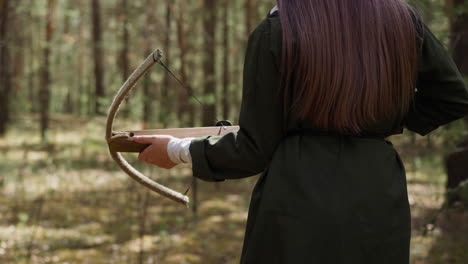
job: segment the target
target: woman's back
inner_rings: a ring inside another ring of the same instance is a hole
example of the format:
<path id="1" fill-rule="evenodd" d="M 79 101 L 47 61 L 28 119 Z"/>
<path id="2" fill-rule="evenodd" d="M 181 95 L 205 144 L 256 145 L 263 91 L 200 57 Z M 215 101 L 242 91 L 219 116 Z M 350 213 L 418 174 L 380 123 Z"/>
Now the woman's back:
<path id="1" fill-rule="evenodd" d="M 277 11 L 266 18 L 250 36 L 244 70 L 244 86 L 240 120 L 241 131 L 221 137 L 210 137 L 193 141 L 190 148 L 193 159 L 194 176 L 210 181 L 242 178 L 262 172 L 262 176 L 253 191 L 241 263 L 245 264 L 280 263 L 361 264 L 382 263 L 401 264 L 409 262 L 410 217 L 407 197 L 404 167 L 391 143 L 383 138 L 405 127 L 424 135 L 438 127 L 468 113 L 468 92 L 456 67 L 442 46 L 427 28 L 418 31 L 413 40 L 416 48 L 416 35 L 419 39 L 419 49 L 414 51 L 418 64 L 415 70 L 417 92 L 410 98 L 405 115 L 396 114 L 391 118 L 379 119 L 358 133 L 344 133 L 338 129 L 325 129 L 302 117 L 299 111 L 288 111 L 292 99 L 301 102 L 291 87 L 284 92 L 282 82 L 284 32 L 280 17 Z M 347 97 L 348 102 L 357 105 L 364 101 Z M 290 77 L 297 79 L 298 72 L 293 66 Z M 344 71 L 356 65 L 336 65 Z M 325 98 L 323 102 L 316 97 L 315 105 L 330 101 Z M 325 46 L 321 49 L 315 52 L 327 52 Z M 394 98 L 385 102 L 398 103 Z M 339 107 L 335 105 L 328 111 L 333 111 Z M 341 83 L 355 81 L 342 79 Z M 310 119 L 319 117 L 311 114 Z"/>
<path id="2" fill-rule="evenodd" d="M 285 109 L 284 102 L 275 88 L 280 81 L 278 70 L 281 60 L 281 48 L 282 30 L 279 16 L 275 13 L 265 20 L 251 36 L 247 58 L 258 57 L 245 65 L 246 82 L 243 87 L 253 87 L 243 98 L 243 108 L 252 104 L 252 107 L 241 112 L 257 114 L 241 117 L 241 127 L 247 120 L 247 128 L 255 126 L 249 133 L 261 147 L 273 154 L 266 170 L 255 187 L 249 212 L 249 218 L 241 263 L 319 263 L 323 264 L 356 263 L 405 263 L 408 259 L 410 221 L 404 170 L 397 154 L 390 143 L 384 140 L 383 132 L 394 131 L 396 124 L 391 122 L 383 123 L 365 132 L 368 136 L 346 136 L 337 132 L 324 131 L 313 127 L 293 113 L 286 115 L 277 109 Z M 262 56 L 264 49 L 268 46 L 272 56 Z M 267 119 L 258 123 L 260 115 Z M 385 255 L 376 252 L 385 248 Z M 274 61 L 277 66 L 269 66 Z"/>

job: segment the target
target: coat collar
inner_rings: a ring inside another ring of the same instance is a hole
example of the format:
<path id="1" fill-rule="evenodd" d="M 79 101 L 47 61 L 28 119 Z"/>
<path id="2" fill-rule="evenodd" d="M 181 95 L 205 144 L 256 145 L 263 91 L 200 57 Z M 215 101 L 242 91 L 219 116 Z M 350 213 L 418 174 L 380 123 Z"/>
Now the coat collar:
<path id="1" fill-rule="evenodd" d="M 277 4 L 270 12 L 269 14 L 272 15 L 279 11 Z"/>
<path id="2" fill-rule="evenodd" d="M 269 12 L 267 17 L 273 17 L 278 16 L 279 9 L 278 6 L 276 6 L 272 9 L 271 10 L 270 12 Z"/>

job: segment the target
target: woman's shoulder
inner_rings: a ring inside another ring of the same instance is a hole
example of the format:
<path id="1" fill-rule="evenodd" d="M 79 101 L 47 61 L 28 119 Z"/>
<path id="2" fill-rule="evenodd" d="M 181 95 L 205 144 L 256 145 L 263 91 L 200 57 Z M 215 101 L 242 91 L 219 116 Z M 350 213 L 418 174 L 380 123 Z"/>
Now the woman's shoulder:
<path id="1" fill-rule="evenodd" d="M 249 39 L 254 40 L 254 39 L 261 40 L 265 45 L 269 45 L 272 52 L 277 55 L 281 53 L 282 32 L 281 29 L 280 19 L 276 11 L 276 14 L 270 14 L 261 21 L 254 30 L 250 33 Z"/>
<path id="2" fill-rule="evenodd" d="M 281 47 L 282 37 L 279 16 L 273 16 L 269 15 L 261 21 L 251 33 L 250 33 L 248 41 L 248 45 L 247 49 L 255 50 L 255 54 L 250 54 L 254 57 L 260 54 L 260 53 L 273 55 L 276 65 L 280 65 L 281 54 L 282 50 Z"/>
<path id="3" fill-rule="evenodd" d="M 279 58 L 281 53 L 281 48 L 282 36 L 281 27 L 280 23 L 279 16 L 270 16 L 263 19 L 251 33 L 249 37 L 249 42 L 251 41 L 255 42 L 260 41 L 265 46 L 269 46 L 269 50 L 276 56 Z"/>

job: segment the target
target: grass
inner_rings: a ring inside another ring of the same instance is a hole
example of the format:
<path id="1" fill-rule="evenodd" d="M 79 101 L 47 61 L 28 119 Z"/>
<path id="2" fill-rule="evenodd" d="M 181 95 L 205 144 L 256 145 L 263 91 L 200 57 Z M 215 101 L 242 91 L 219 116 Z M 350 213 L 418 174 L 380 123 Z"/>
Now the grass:
<path id="1" fill-rule="evenodd" d="M 53 116 L 48 144 L 41 144 L 38 134 L 37 121 L 34 117 L 26 116 L 16 120 L 6 137 L 0 140 L 0 263 L 158 263 L 171 264 L 192 263 L 224 264 L 238 263 L 244 232 L 250 193 L 257 178 L 215 184 L 200 183 L 198 212 L 195 218 L 192 211 L 160 197 L 150 194 L 123 174 L 109 158 L 103 137 L 104 118 L 82 119 L 69 116 Z M 457 207 L 439 215 L 435 229 L 427 235 L 423 235 L 424 227 L 436 213 L 444 198 L 444 185 L 443 154 L 448 151 L 441 135 L 436 134 L 430 142 L 423 138 L 413 138 L 407 135 L 394 138 L 396 146 L 400 151 L 408 172 L 408 188 L 413 217 L 412 263 L 417 264 L 436 264 L 441 263 L 460 264 L 468 263 L 468 212 Z M 130 160 L 147 175 L 179 191 L 185 190 L 190 183 L 190 169 L 185 167 L 169 172 L 135 163 L 135 157 L 131 155 Z"/>

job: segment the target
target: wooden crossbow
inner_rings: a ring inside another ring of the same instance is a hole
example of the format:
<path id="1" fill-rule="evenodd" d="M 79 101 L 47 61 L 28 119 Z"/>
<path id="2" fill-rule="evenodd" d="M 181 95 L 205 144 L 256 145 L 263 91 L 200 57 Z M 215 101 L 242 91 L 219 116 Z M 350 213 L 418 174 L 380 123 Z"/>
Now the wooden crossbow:
<path id="1" fill-rule="evenodd" d="M 222 135 L 234 131 L 239 130 L 239 126 L 226 126 L 222 123 L 221 126 L 209 127 L 187 128 L 159 129 L 135 131 L 113 131 L 113 125 L 115 117 L 121 104 L 135 86 L 140 78 L 145 75 L 154 64 L 161 61 L 162 53 L 160 50 L 156 50 L 146 58 L 142 64 L 132 73 L 128 79 L 117 92 L 108 111 L 106 126 L 106 138 L 111 156 L 124 172 L 125 172 L 134 180 L 151 190 L 174 201 L 188 206 L 189 202 L 189 198 L 185 195 L 160 184 L 144 175 L 127 162 L 121 153 L 128 152 L 138 153 L 144 150 L 148 145 L 136 143 L 132 139 L 133 136 L 142 135 L 169 135 L 180 138 L 195 137 L 200 137 L 214 135 Z"/>

